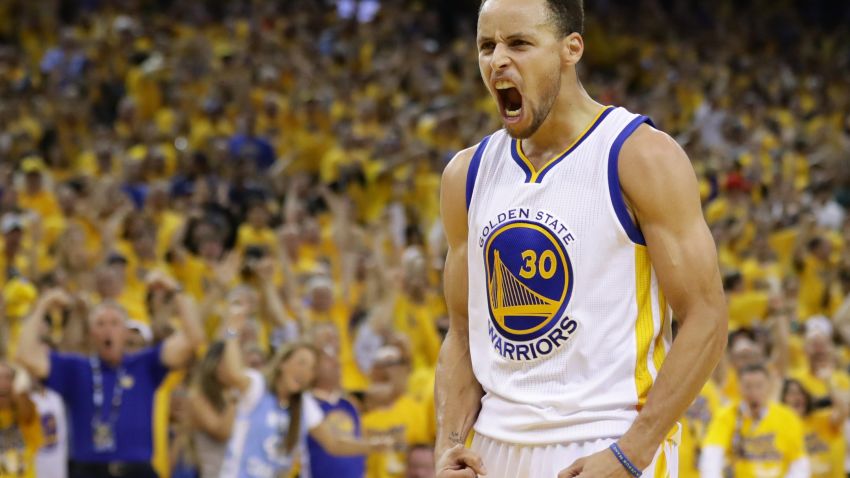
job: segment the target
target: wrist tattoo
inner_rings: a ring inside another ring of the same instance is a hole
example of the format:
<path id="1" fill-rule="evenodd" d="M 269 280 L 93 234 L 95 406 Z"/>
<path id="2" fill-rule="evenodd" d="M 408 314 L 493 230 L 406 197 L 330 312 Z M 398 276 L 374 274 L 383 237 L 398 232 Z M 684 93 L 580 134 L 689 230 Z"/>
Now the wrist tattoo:
<path id="1" fill-rule="evenodd" d="M 461 438 L 461 434 L 459 432 L 455 431 L 450 433 L 449 438 L 450 442 L 454 444 L 464 444 L 464 440 Z"/>

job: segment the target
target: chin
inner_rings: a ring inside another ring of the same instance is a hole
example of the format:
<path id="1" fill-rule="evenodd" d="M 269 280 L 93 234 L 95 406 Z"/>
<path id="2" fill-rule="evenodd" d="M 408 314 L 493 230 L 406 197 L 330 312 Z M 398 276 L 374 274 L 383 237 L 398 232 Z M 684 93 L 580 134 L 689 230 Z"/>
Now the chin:
<path id="1" fill-rule="evenodd" d="M 537 130 L 539 127 L 539 125 L 535 125 L 533 121 L 531 125 L 527 125 L 512 123 L 504 123 L 505 130 L 511 138 L 519 140 L 529 139 Z"/>

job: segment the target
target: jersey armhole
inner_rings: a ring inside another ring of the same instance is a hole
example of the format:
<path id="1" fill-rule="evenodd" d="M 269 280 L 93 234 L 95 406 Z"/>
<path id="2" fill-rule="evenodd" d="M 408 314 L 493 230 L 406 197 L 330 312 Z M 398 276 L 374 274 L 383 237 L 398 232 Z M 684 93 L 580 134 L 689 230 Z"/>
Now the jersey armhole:
<path id="1" fill-rule="evenodd" d="M 474 153 L 468 168 L 466 180 L 466 207 L 468 212 L 470 207 L 475 184 L 482 157 L 491 136 L 485 136 L 479 144 Z"/>
<path id="2" fill-rule="evenodd" d="M 637 225 L 630 215 L 620 186 L 618 167 L 620 152 L 624 143 L 639 126 L 645 123 L 654 127 L 652 120 L 646 116 L 640 115 L 627 124 L 625 128 L 617 135 L 611 147 L 608 160 L 608 168 L 607 173 L 609 194 L 616 216 L 624 231 L 631 241 L 637 244 L 646 245 L 645 238 Z"/>

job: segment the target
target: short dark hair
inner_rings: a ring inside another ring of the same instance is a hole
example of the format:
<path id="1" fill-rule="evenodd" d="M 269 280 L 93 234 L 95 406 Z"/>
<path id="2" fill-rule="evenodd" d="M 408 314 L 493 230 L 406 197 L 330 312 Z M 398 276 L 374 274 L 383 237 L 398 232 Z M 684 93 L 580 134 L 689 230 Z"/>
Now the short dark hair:
<path id="1" fill-rule="evenodd" d="M 548 7 L 559 34 L 566 36 L 574 32 L 584 35 L 584 13 L 583 0 L 544 0 Z M 485 4 L 487 0 L 482 0 L 481 7 Z"/>
<path id="2" fill-rule="evenodd" d="M 753 374 L 761 374 L 768 378 L 771 377 L 766 367 L 762 364 L 752 364 L 744 367 L 742 369 L 739 373 L 739 377 L 743 377 L 744 375 Z"/>

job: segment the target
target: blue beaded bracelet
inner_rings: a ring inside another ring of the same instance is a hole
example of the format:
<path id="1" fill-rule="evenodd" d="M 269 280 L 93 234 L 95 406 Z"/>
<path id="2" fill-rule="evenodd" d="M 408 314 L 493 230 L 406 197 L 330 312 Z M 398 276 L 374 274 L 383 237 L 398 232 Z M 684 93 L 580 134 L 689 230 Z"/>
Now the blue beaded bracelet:
<path id="1" fill-rule="evenodd" d="M 642 471 L 637 468 L 625 455 L 616 442 L 610 445 L 610 449 L 622 465 L 633 477 L 638 478 L 642 476 Z"/>

